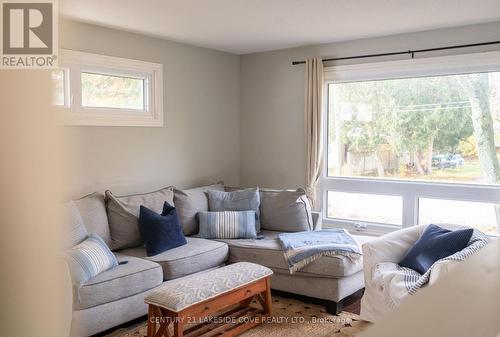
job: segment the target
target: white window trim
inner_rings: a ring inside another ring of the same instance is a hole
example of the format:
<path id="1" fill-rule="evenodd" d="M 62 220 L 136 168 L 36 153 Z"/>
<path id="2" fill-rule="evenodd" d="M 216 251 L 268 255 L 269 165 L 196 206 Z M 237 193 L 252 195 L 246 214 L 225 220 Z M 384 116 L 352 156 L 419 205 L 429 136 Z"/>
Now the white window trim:
<path id="1" fill-rule="evenodd" d="M 134 126 L 163 127 L 164 123 L 163 98 L 163 68 L 162 64 L 96 54 L 64 49 L 60 51 L 59 65 L 65 72 L 65 106 L 61 108 L 64 125 L 95 126 Z M 81 72 L 95 72 L 106 74 L 140 78 L 145 79 L 145 106 L 143 110 L 104 108 L 82 107 L 81 102 L 81 93 L 80 76 Z"/>
<path id="2" fill-rule="evenodd" d="M 327 161 L 328 149 L 328 100 L 327 87 L 328 83 L 336 83 L 425 76 L 448 75 L 462 73 L 487 72 L 500 71 L 500 51 L 459 55 L 445 56 L 416 59 L 326 67 L 324 71 L 325 85 L 324 114 L 324 153 L 325 159 L 319 186 L 323 203 L 322 212 L 323 222 L 326 227 L 343 227 L 348 229 L 377 235 L 400 229 L 402 227 L 392 225 L 327 217 L 327 192 L 330 191 L 388 195 L 396 195 L 403 197 L 403 229 L 418 224 L 418 198 L 430 198 L 495 203 L 500 200 L 500 186 L 459 183 L 432 182 L 392 179 L 328 176 Z"/>

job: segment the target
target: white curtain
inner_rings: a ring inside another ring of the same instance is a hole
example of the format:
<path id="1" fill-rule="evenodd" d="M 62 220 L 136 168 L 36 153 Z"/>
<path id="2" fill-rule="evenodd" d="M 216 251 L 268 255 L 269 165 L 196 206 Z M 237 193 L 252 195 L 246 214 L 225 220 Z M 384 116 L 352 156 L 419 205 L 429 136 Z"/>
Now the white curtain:
<path id="1" fill-rule="evenodd" d="M 323 83 L 323 64 L 321 58 L 306 59 L 305 86 L 305 125 L 306 147 L 306 193 L 309 198 L 314 209 L 320 209 L 321 202 L 318 200 L 316 189 L 321 173 L 323 162 L 323 144 L 322 129 Z"/>

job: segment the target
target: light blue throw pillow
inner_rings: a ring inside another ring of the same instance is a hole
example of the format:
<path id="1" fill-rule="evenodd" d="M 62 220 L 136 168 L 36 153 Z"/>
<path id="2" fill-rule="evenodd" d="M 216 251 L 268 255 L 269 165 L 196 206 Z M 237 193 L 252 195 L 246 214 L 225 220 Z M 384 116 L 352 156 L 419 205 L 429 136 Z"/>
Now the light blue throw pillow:
<path id="1" fill-rule="evenodd" d="M 85 283 L 99 274 L 118 265 L 117 259 L 102 239 L 96 234 L 90 234 L 86 240 L 66 251 L 66 260 L 68 264 L 73 284 L 76 288 L 80 288 Z"/>
<path id="2" fill-rule="evenodd" d="M 199 237 L 209 239 L 246 239 L 257 238 L 255 227 L 256 219 L 256 211 L 224 211 L 222 212 L 198 212 L 199 220 Z"/>
<path id="3" fill-rule="evenodd" d="M 229 192 L 210 190 L 208 191 L 209 211 L 213 212 L 230 211 L 247 211 L 251 210 L 255 211 L 256 217 L 255 225 L 257 234 L 260 230 L 260 212 L 259 208 L 260 204 L 260 200 L 259 187 L 256 188 L 251 188 Z"/>

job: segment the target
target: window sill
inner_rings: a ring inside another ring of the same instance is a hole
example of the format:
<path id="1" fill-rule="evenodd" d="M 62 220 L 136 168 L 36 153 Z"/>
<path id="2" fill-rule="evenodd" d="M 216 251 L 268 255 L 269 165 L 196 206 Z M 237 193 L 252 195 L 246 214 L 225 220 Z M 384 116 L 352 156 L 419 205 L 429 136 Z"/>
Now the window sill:
<path id="1" fill-rule="evenodd" d="M 353 235 L 357 235 L 378 237 L 400 230 L 405 228 L 400 226 L 381 224 L 375 223 L 357 222 L 344 220 L 336 220 L 329 218 L 323 218 L 322 223 L 322 228 L 325 229 L 341 228 L 346 229 L 349 233 Z M 495 240 L 500 239 L 500 233 L 484 233 L 490 238 Z M 355 227 L 359 224 L 366 224 L 366 228 L 362 229 Z"/>
<path id="2" fill-rule="evenodd" d="M 380 236 L 402 229 L 404 228 L 400 226 L 373 223 L 369 223 L 356 221 L 341 220 L 337 220 L 329 218 L 323 218 L 323 223 L 322 227 L 325 229 L 338 228 L 343 228 L 353 235 Z M 366 228 L 361 228 L 357 227 L 359 224 L 366 225 Z"/>

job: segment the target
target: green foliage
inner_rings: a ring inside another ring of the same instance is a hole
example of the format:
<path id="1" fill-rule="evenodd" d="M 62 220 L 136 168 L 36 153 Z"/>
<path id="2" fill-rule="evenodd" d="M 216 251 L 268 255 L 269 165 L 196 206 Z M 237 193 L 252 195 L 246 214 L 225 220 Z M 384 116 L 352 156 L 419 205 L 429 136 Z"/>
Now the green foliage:
<path id="1" fill-rule="evenodd" d="M 460 141 L 458 147 L 458 151 L 464 158 L 468 158 L 475 159 L 478 157 L 477 147 L 477 143 L 474 136 L 470 136 L 466 139 Z"/>
<path id="2" fill-rule="evenodd" d="M 349 144 L 350 148 L 361 152 L 370 151 L 374 151 L 378 145 L 384 144 L 386 140 L 386 135 L 380 132 L 381 130 L 377 127 L 376 123 L 370 123 L 355 121 L 349 121 L 344 124 L 342 140 L 345 144 Z"/>
<path id="3" fill-rule="evenodd" d="M 90 106 L 136 109 L 143 109 L 143 79 L 87 73 L 82 73 L 81 81 L 82 87 L 82 101 L 85 106 Z"/>
<path id="4" fill-rule="evenodd" d="M 351 118 L 347 116 L 346 120 L 342 121 L 341 134 L 342 141 L 351 149 L 359 151 L 375 151 L 380 144 L 390 144 L 396 153 L 419 151 L 426 151 L 431 146 L 441 152 L 455 152 L 460 140 L 468 137 L 473 133 L 468 98 L 458 84 L 456 76 L 440 76 L 434 77 L 348 83 L 337 86 L 337 95 L 339 102 L 351 102 Z M 360 111 L 359 107 L 372 107 L 368 117 Z M 338 103 L 337 110 L 342 112 L 342 103 Z"/>

